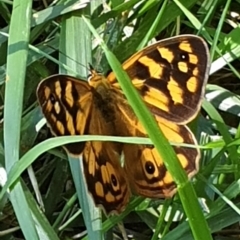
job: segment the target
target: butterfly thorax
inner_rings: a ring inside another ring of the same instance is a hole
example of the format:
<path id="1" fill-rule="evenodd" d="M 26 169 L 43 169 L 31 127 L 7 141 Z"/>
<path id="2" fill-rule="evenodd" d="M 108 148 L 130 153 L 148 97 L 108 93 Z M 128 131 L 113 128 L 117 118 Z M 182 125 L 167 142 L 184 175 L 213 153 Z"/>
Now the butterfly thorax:
<path id="1" fill-rule="evenodd" d="M 110 84 L 106 78 L 102 75 L 98 73 L 94 70 L 93 71 L 92 69 L 91 74 L 88 80 L 89 85 L 94 88 L 97 92 L 98 93 L 104 98 L 108 95 L 107 93 L 111 87 Z"/>
<path id="2" fill-rule="evenodd" d="M 102 116 L 106 123 L 112 124 L 113 126 L 116 118 L 114 112 L 115 114 L 115 107 L 114 100 L 112 97 L 111 90 L 111 86 L 107 79 L 102 75 L 98 73 L 94 70 L 93 71 L 92 69 L 90 78 L 88 80 L 89 85 L 92 87 L 93 99 L 94 104 L 101 113 Z"/>

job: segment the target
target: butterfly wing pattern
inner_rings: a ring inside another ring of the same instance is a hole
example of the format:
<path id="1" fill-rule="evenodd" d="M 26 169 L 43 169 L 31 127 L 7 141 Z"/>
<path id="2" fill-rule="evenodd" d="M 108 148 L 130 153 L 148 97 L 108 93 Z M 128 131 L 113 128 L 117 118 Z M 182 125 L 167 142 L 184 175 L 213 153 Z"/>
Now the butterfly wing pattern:
<path id="1" fill-rule="evenodd" d="M 109 103 L 114 102 L 109 99 L 102 99 L 100 95 L 93 89 L 89 85 L 86 81 L 80 81 L 66 75 L 54 75 L 41 82 L 37 91 L 39 103 L 53 135 L 57 136 L 78 135 L 88 134 L 89 135 L 114 135 L 117 127 L 114 114 L 115 110 L 110 108 Z M 87 186 L 97 206 L 102 206 L 108 214 L 115 211 L 119 212 L 123 210 L 129 200 L 130 196 L 129 186 L 126 181 L 126 176 L 124 171 L 119 162 L 119 156 L 121 153 L 121 144 L 109 142 L 92 141 L 94 142 L 75 143 L 68 144 L 64 146 L 65 150 L 71 155 L 77 157 L 83 155 L 84 172 Z"/>
<path id="2" fill-rule="evenodd" d="M 160 41 L 135 54 L 124 63 L 123 67 L 128 74 L 143 100 L 157 121 L 159 126 L 168 140 L 179 144 L 183 143 L 195 145 L 197 148 L 191 148 L 174 146 L 174 149 L 181 164 L 190 178 L 197 172 L 199 163 L 200 153 L 196 146 L 197 142 L 193 134 L 185 124 L 192 120 L 199 111 L 205 88 L 209 69 L 209 55 L 207 45 L 201 38 L 191 35 L 180 36 Z M 55 75 L 45 79 L 39 84 L 37 91 L 38 100 L 52 133 L 56 136 L 71 135 L 98 135 L 147 137 L 147 133 L 133 112 L 122 92 L 114 74 L 110 73 L 106 78 L 93 71 L 88 83 L 66 75 Z M 69 154 L 76 156 L 83 155 L 84 172 L 87 186 L 97 206 L 102 206 L 106 213 L 119 213 L 124 210 L 130 198 L 132 192 L 139 195 L 152 198 L 171 197 L 176 191 L 176 187 L 172 177 L 167 170 L 160 156 L 154 146 L 97 141 L 69 144 L 64 147 Z M 122 154 L 124 158 L 124 166 L 122 167 L 119 160 Z"/>

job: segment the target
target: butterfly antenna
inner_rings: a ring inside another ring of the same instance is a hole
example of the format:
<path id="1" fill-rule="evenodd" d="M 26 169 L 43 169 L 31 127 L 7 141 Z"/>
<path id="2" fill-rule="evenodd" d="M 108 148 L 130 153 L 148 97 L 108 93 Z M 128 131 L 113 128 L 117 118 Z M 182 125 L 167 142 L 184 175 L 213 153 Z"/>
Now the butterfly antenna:
<path id="1" fill-rule="evenodd" d="M 88 63 L 89 69 L 90 71 L 94 71 L 95 70 L 91 63 Z"/>

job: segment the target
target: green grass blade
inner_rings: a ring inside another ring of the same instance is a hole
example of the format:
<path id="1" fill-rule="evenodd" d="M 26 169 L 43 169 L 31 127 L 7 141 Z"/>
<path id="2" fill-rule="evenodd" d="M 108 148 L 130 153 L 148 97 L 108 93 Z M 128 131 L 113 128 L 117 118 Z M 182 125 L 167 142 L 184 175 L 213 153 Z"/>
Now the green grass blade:
<path id="1" fill-rule="evenodd" d="M 142 100 L 135 89 L 133 87 L 127 73 L 123 70 L 121 65 L 114 55 L 109 51 L 107 47 L 98 35 L 95 30 L 86 18 L 84 18 L 87 24 L 91 30 L 94 36 L 96 37 L 104 51 L 111 67 L 115 73 L 120 85 L 135 113 L 145 128 L 158 151 L 161 156 L 165 161 L 165 165 L 174 179 L 178 186 L 178 192 L 182 201 L 183 206 L 187 216 L 188 216 L 190 226 L 192 230 L 193 235 L 195 239 L 212 239 L 205 219 L 199 205 L 196 195 L 192 186 L 181 166 L 171 146 L 168 142 L 166 138 L 160 130 L 156 122 L 153 118 L 146 106 L 143 104 Z M 188 199 L 192 200 L 190 205 Z M 199 226 L 201 226 L 201 233 L 199 230 Z"/>
<path id="2" fill-rule="evenodd" d="M 19 159 L 19 148 L 21 125 L 22 105 L 24 85 L 28 52 L 28 45 L 30 32 L 32 1 L 15 0 L 13 4 L 13 9 L 11 21 L 8 45 L 7 68 L 7 76 L 5 96 L 4 121 L 4 134 L 5 156 L 6 169 L 9 172 L 12 167 Z M 17 217 L 23 233 L 26 239 L 39 239 L 27 201 L 25 194 L 20 182 L 17 182 L 11 192 L 10 197 L 15 213 Z"/>
<path id="3" fill-rule="evenodd" d="M 91 38 L 91 34 L 89 30 L 84 22 L 78 14 L 76 15 L 72 14 L 72 16 L 65 19 L 62 24 L 60 39 L 60 50 L 63 54 L 60 55 L 61 61 L 65 63 L 73 69 L 78 73 L 83 76 L 88 76 L 88 65 L 91 61 L 91 53 L 92 49 Z M 99 209 L 95 208 L 92 198 L 90 198 L 86 185 L 85 180 L 83 167 L 82 163 L 82 159 L 74 159 L 69 156 L 69 161 L 77 192 L 86 226 L 89 239 L 102 239 L 101 226 L 101 214 Z M 83 10 L 85 14 L 90 14 L 90 6 Z"/>

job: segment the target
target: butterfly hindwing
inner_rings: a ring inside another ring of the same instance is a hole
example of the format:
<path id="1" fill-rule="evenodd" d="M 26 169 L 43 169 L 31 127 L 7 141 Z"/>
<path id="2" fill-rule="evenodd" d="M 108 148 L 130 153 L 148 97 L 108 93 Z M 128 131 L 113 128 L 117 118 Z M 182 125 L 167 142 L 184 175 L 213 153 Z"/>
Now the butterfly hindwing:
<path id="1" fill-rule="evenodd" d="M 120 213 L 125 208 L 130 196 L 130 192 L 126 174 L 119 161 L 122 151 L 123 143 L 100 141 L 93 141 L 91 142 L 87 142 L 83 153 L 83 160 L 85 176 L 89 192 L 90 192 L 97 206 L 102 206 L 106 213 Z M 119 121 L 119 116 L 116 111 L 114 101 L 111 96 L 111 93 L 108 88 L 100 91 L 104 91 L 104 96 L 107 96 L 106 99 L 100 97 L 98 93 L 93 91 L 93 108 L 90 114 L 89 121 L 89 128 L 86 134 L 95 135 L 118 136 L 118 129 L 122 129 L 121 123 Z"/>
<path id="2" fill-rule="evenodd" d="M 176 191 L 176 186 L 172 177 L 167 170 L 164 164 L 164 161 L 158 153 L 155 147 L 150 145 L 132 144 L 124 144 L 123 148 L 124 162 L 124 167 L 128 178 L 129 184 L 134 193 L 145 197 L 154 198 L 171 197 Z M 190 179 L 198 170 L 198 166 L 200 155 L 199 150 L 196 145 L 197 143 L 193 134 L 187 126 L 181 125 L 177 125 L 176 123 L 170 122 L 156 116 L 155 117 L 157 122 L 166 138 L 171 142 L 175 143 L 174 149 L 179 160 L 182 166 L 185 170 Z M 140 122 L 124 99 L 120 100 L 120 94 L 116 94 L 114 98 L 118 100 L 117 112 L 122 119 L 122 121 L 127 129 L 127 135 L 131 135 L 141 137 L 147 137 L 147 133 Z M 195 145 L 195 148 L 176 146 L 184 143 L 191 145 Z M 118 132 L 118 135 L 125 136 L 125 134 Z"/>
<path id="3" fill-rule="evenodd" d="M 164 165 L 164 161 L 158 153 L 155 147 L 150 145 L 132 145 L 126 144 L 124 147 L 124 151 L 125 167 L 127 174 L 129 183 L 134 192 L 135 193 L 142 196 L 152 198 L 160 198 L 171 197 L 176 191 L 176 185 L 173 180 L 173 178 L 167 170 L 166 166 Z M 199 155 L 199 151 L 195 148 L 190 148 L 174 146 L 175 152 L 182 166 L 185 170 L 189 177 L 189 178 L 197 172 L 198 168 Z M 188 140 L 187 144 L 196 144 L 194 137 L 187 127 L 183 126 L 176 126 L 177 128 L 175 135 L 178 136 L 183 133 L 187 136 Z M 161 130 L 163 125 L 159 124 Z M 135 168 L 132 167 L 133 161 Z M 167 138 L 169 136 L 164 133 Z"/>
<path id="4" fill-rule="evenodd" d="M 117 143 L 101 142 L 94 142 L 87 142 L 83 154 L 83 158 L 84 170 L 87 186 L 89 191 L 93 198 L 96 205 L 103 207 L 106 213 L 118 213 L 122 212 L 125 208 L 129 200 L 131 194 L 129 188 L 127 180 L 126 182 L 127 177 L 124 170 L 121 166 L 119 162 L 119 148 Z"/>

